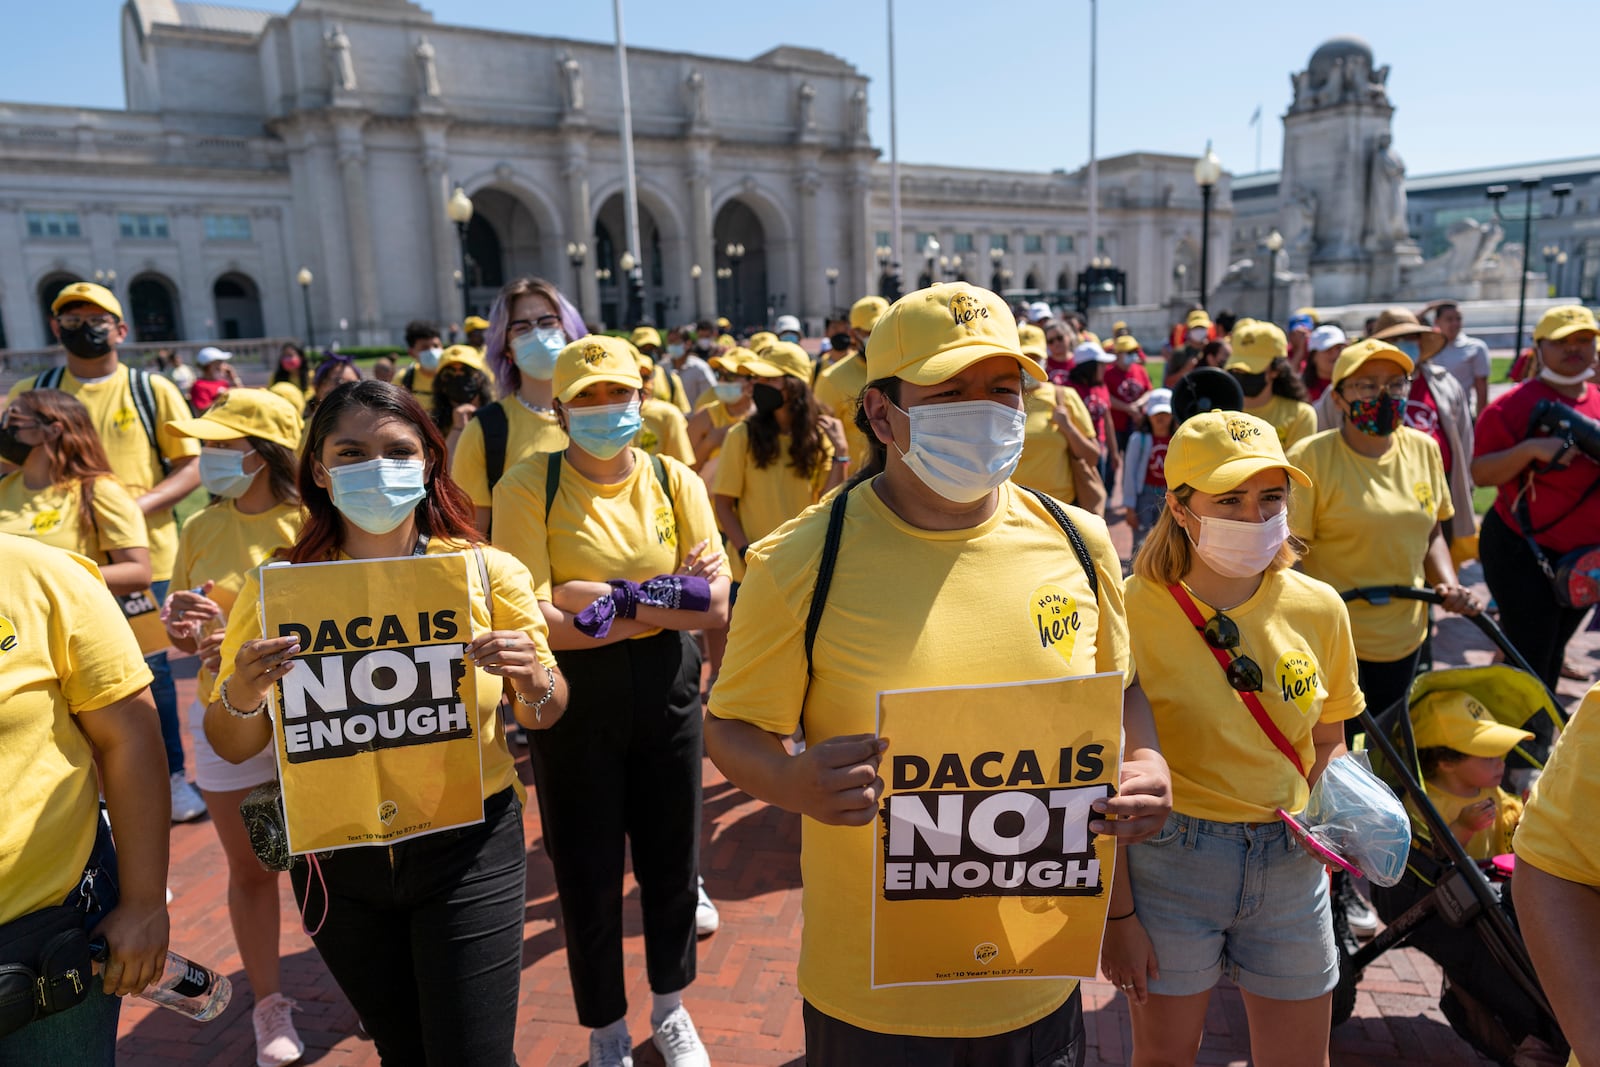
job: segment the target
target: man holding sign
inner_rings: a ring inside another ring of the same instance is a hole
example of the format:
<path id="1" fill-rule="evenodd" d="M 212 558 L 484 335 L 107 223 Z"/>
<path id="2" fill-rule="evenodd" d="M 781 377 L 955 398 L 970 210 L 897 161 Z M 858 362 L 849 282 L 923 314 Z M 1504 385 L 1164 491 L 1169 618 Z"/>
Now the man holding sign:
<path id="1" fill-rule="evenodd" d="M 868 340 L 861 427 L 873 444 L 876 476 L 854 482 L 830 505 L 813 508 L 754 546 L 705 732 L 709 752 L 729 778 L 757 797 L 802 814 L 805 929 L 800 965 L 809 1064 L 818 1067 L 883 1062 L 1077 1065 L 1083 1057 L 1082 1003 L 1072 976 L 1092 975 L 1106 913 L 1116 841 L 1138 840 L 1158 829 L 1170 808 L 1170 782 L 1131 660 L 1115 552 L 1102 521 L 1009 484 L 1022 447 L 1026 378 L 1040 369 L 1021 352 L 1013 316 L 994 294 L 959 282 L 910 293 L 885 312 Z M 803 725 L 809 747 L 792 756 L 782 740 Z"/>

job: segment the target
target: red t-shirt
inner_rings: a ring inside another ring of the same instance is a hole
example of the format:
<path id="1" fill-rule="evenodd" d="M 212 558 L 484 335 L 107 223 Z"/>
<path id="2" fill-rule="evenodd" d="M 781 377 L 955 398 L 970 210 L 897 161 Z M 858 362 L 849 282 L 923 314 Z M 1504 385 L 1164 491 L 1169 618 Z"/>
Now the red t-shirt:
<path id="1" fill-rule="evenodd" d="M 197 378 L 190 388 L 190 398 L 191 404 L 195 411 L 202 412 L 208 409 L 222 393 L 228 390 L 229 384 L 226 380 L 220 379 Z"/>
<path id="2" fill-rule="evenodd" d="M 1067 383 L 1077 392 L 1083 400 L 1096 430 L 1096 438 L 1104 445 L 1106 440 L 1104 417 L 1110 409 L 1109 401 L 1110 393 L 1105 384 L 1088 387 L 1071 382 Z"/>
<path id="3" fill-rule="evenodd" d="M 1068 377 L 1072 368 L 1070 360 L 1058 363 L 1047 357 L 1044 367 L 1047 379 L 1051 383 L 1057 385 L 1068 385 Z"/>
<path id="4" fill-rule="evenodd" d="M 1151 383 L 1145 368 L 1134 361 L 1125 369 L 1113 364 L 1108 366 L 1105 372 L 1105 385 L 1109 395 L 1125 403 L 1132 404 L 1151 390 Z M 1131 418 L 1127 413 L 1112 408 L 1113 425 L 1119 433 L 1129 429 Z"/>
<path id="5" fill-rule="evenodd" d="M 1569 455 L 1566 467 L 1536 474 L 1527 504 L 1537 543 L 1555 552 L 1562 553 L 1600 541 L 1600 488 L 1579 501 L 1600 477 L 1600 465 L 1578 450 Z M 1538 401 L 1552 399 L 1600 422 L 1600 390 L 1586 382 L 1582 398 L 1576 402 L 1562 395 L 1541 380 L 1534 379 L 1518 385 L 1491 402 L 1480 415 L 1476 427 L 1475 457 L 1503 451 L 1528 437 L 1529 420 Z M 1527 471 L 1499 486 L 1494 508 L 1512 530 L 1521 531 L 1512 508 Z"/>
<path id="6" fill-rule="evenodd" d="M 1170 435 L 1153 439 L 1152 447 L 1146 463 L 1144 478 L 1144 485 L 1151 487 L 1166 488 L 1164 469 L 1166 456 L 1170 439 Z"/>
<path id="7" fill-rule="evenodd" d="M 1433 438 L 1439 446 L 1444 470 L 1448 476 L 1452 468 L 1453 457 L 1448 441 L 1443 429 L 1437 406 L 1425 376 L 1419 375 L 1414 379 L 1403 419 L 1405 425 Z"/>
<path id="8" fill-rule="evenodd" d="M 1308 402 L 1316 402 L 1330 387 L 1332 383 L 1324 379 L 1318 379 L 1307 386 L 1308 396 Z"/>

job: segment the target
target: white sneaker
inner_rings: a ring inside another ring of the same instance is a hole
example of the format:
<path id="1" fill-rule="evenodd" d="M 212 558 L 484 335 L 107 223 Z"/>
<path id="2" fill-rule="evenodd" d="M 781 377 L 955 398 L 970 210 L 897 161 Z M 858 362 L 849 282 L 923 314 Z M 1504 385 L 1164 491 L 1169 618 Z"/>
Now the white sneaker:
<path id="1" fill-rule="evenodd" d="M 669 1014 L 655 1029 L 652 1036 L 652 1042 L 665 1060 L 667 1067 L 710 1067 L 710 1060 L 687 1010 L 680 1005 Z"/>
<path id="2" fill-rule="evenodd" d="M 176 824 L 195 820 L 206 814 L 207 810 L 204 800 L 194 786 L 187 781 L 182 772 L 170 774 L 171 820 Z"/>
<path id="3" fill-rule="evenodd" d="M 256 1061 L 258 1067 L 281 1067 L 299 1061 L 304 1053 L 304 1045 L 293 1024 L 291 1014 L 296 1008 L 296 1002 L 280 993 L 275 993 L 259 1000 L 253 1008 L 253 1022 L 257 1052 Z"/>
<path id="4" fill-rule="evenodd" d="M 613 1033 L 602 1030 L 592 1030 L 590 1035 L 588 1067 L 633 1067 L 632 1046 L 631 1039 L 625 1031 L 621 1033 Z"/>
<path id="5" fill-rule="evenodd" d="M 702 877 L 698 885 L 698 899 L 695 912 L 696 931 L 698 936 L 708 936 L 716 932 L 720 925 L 720 917 L 717 907 L 707 894 Z"/>

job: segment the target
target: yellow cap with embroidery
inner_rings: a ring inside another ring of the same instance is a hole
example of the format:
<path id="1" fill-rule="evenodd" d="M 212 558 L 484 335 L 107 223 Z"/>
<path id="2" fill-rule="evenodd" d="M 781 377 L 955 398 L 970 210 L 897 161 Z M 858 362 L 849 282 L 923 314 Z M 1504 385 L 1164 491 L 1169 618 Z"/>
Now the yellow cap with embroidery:
<path id="1" fill-rule="evenodd" d="M 889 307 L 888 301 L 880 296 L 870 295 L 861 298 L 852 305 L 849 315 L 849 321 L 852 328 L 864 332 L 869 333 Z"/>
<path id="2" fill-rule="evenodd" d="M 202 416 L 168 421 L 167 427 L 172 433 L 205 441 L 226 441 L 249 437 L 262 439 L 292 450 L 298 450 L 302 429 L 301 415 L 290 401 L 266 389 L 234 388 L 221 393 Z"/>
<path id="3" fill-rule="evenodd" d="M 739 369 L 741 373 L 763 378 L 793 377 L 809 383 L 813 372 L 812 358 L 799 345 L 789 342 L 775 341 L 743 361 Z"/>
<path id="4" fill-rule="evenodd" d="M 1372 338 L 1344 347 L 1334 365 L 1331 380 L 1335 388 L 1358 370 L 1366 363 L 1373 360 L 1386 360 L 1399 364 L 1409 375 L 1414 369 L 1414 363 L 1408 355 L 1389 342 Z"/>
<path id="5" fill-rule="evenodd" d="M 1022 352 L 1014 315 L 1003 299 L 989 290 L 962 282 L 942 283 L 907 294 L 891 305 L 874 327 L 866 348 L 867 379 L 899 378 L 924 387 L 945 381 L 975 364 L 991 357 L 1008 357 L 1016 361 L 1024 374 L 1038 371 L 1038 363 Z"/>
<path id="6" fill-rule="evenodd" d="M 116 297 L 104 287 L 88 282 L 76 282 L 63 287 L 51 303 L 51 314 L 58 314 L 62 308 L 75 303 L 89 303 L 116 316 L 119 320 L 124 318 L 122 306 Z"/>
<path id="7" fill-rule="evenodd" d="M 1469 693 L 1459 690 L 1436 690 L 1423 697 L 1411 713 L 1417 748 L 1445 747 L 1470 756 L 1493 758 L 1504 756 L 1518 745 L 1535 737 L 1534 733 L 1500 723 L 1486 707 Z"/>
<path id="8" fill-rule="evenodd" d="M 555 396 L 565 403 L 589 386 L 598 383 L 611 382 L 641 389 L 642 385 L 638 352 L 627 340 L 606 335 L 588 335 L 567 345 L 557 356 L 552 385 Z"/>
<path id="9" fill-rule="evenodd" d="M 1312 480 L 1302 471 L 1287 462 L 1277 433 L 1272 424 L 1244 412 L 1213 411 L 1195 415 L 1184 421 L 1171 438 L 1165 462 L 1166 487 L 1174 490 L 1186 484 L 1201 492 L 1215 494 L 1232 490 L 1263 470 L 1282 469 L 1294 482 L 1309 488 Z"/>
<path id="10" fill-rule="evenodd" d="M 1562 305 L 1551 308 L 1544 313 L 1534 330 L 1534 341 L 1560 340 L 1574 333 L 1583 332 L 1600 332 L 1600 328 L 1592 311 L 1581 305 Z"/>
<path id="11" fill-rule="evenodd" d="M 1256 321 L 1236 325 L 1230 336 L 1232 353 L 1224 369 L 1231 370 L 1240 369 L 1252 374 L 1264 373 L 1273 360 L 1287 354 L 1287 340 L 1283 331 L 1273 323 Z"/>
<path id="12" fill-rule="evenodd" d="M 642 350 L 646 345 L 658 348 L 662 347 L 662 340 L 658 330 L 650 326 L 638 326 L 632 332 L 630 338 L 631 343 Z"/>

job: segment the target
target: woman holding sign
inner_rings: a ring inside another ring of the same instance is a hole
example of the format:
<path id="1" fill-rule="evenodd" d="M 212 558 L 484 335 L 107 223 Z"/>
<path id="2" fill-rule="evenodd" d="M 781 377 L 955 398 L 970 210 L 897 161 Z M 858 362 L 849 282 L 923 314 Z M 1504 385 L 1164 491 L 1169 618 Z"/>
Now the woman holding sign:
<path id="1" fill-rule="evenodd" d="M 631 1060 L 622 948 L 623 848 L 630 842 L 643 913 L 655 1045 L 671 1067 L 693 1067 L 710 1063 L 681 996 L 695 976 L 702 752 L 701 657 L 689 631 L 726 625 L 729 580 L 704 482 L 682 463 L 629 446 L 639 429 L 642 377 L 630 343 L 598 334 L 568 344 L 557 357 L 553 379 L 555 410 L 572 444 L 563 452 L 532 456 L 508 471 L 493 493 L 497 543 L 528 564 L 559 662 L 575 689 L 572 710 L 555 728 L 532 736 L 531 747 L 545 841 L 555 873 L 567 940 L 568 960 L 579 1022 L 590 1029 L 591 1067 L 619 1067 Z"/>
<path id="2" fill-rule="evenodd" d="M 295 565 L 341 560 L 384 560 L 400 574 L 413 557 L 465 554 L 471 638 L 463 648 L 477 703 L 468 709 L 478 749 L 479 780 L 445 779 L 443 792 L 458 802 L 464 789 L 482 821 L 384 846 L 347 847 L 313 856 L 291 869 L 292 883 L 306 913 L 323 916 L 313 940 L 372 1037 L 385 1064 L 511 1064 L 521 961 L 525 868 L 521 815 L 523 795 L 496 711 L 503 690 L 513 696 L 518 721 L 531 730 L 547 729 L 562 718 L 567 690 L 547 648 L 545 627 L 526 568 L 503 552 L 477 543 L 469 500 L 448 476 L 444 441 L 426 413 L 407 390 L 368 380 L 340 387 L 320 403 L 310 427 L 298 479 L 307 519 L 289 555 Z M 205 713 L 206 735 L 221 757 L 240 764 L 272 744 L 279 744 L 286 810 L 293 805 L 294 778 L 267 707 L 269 692 L 296 667 L 299 655 L 393 640 L 388 619 L 317 622 L 339 611 L 335 569 L 318 568 L 317 578 L 330 592 L 305 597 L 302 629 L 315 635 L 313 648 L 303 648 L 299 635 L 264 637 L 260 611 L 231 612 L 215 697 Z M 349 820 L 366 825 L 373 811 L 351 785 Z M 267 570 L 246 576 L 238 600 L 255 604 Z M 401 637 L 418 614 L 412 605 L 396 602 L 393 629 Z M 426 737 L 387 752 L 427 751 Z M 414 604 L 429 604 L 425 588 Z"/>
<path id="3" fill-rule="evenodd" d="M 1172 771 L 1173 813 L 1156 837 L 1128 849 L 1118 868 L 1101 969 L 1130 996 L 1135 1065 L 1192 1063 L 1199 1048 L 1211 988 L 1224 972 L 1243 990 L 1255 1064 L 1301 1066 L 1327 1063 L 1331 998 L 1338 976 L 1326 870 L 1294 840 L 1278 813 L 1301 811 L 1325 766 L 1345 751 L 1343 722 L 1363 709 L 1348 614 L 1335 590 L 1292 569 L 1298 555 L 1287 526 L 1291 483 L 1309 488 L 1311 479 L 1286 461 L 1276 430 L 1263 419 L 1239 412 L 1209 412 L 1187 419 L 1172 436 L 1166 458 L 1167 503 L 1137 556 L 1126 594 L 1133 645 Z"/>
<path id="4" fill-rule="evenodd" d="M 960 282 L 911 292 L 886 310 L 866 343 L 866 377 L 858 424 L 873 446 L 863 475 L 829 504 L 809 510 L 751 551 L 722 674 L 710 696 L 707 751 L 731 780 L 758 798 L 803 815 L 804 937 L 799 965 L 808 1063 L 813 1067 L 970 1063 L 1009 1067 L 1076 1067 L 1085 1052 L 1081 996 L 1072 975 L 1092 975 L 1109 895 L 1100 863 L 1116 855 L 1105 834 L 1130 841 L 1158 830 L 1167 812 L 1167 776 L 1128 648 L 1117 555 L 1102 520 L 1012 484 L 1027 429 L 1024 382 L 1040 365 L 1021 351 L 1014 316 L 998 295 Z M 887 717 L 891 697 L 946 701 L 936 722 L 926 704 L 899 720 Z M 1065 705 L 1054 696 L 1064 677 L 1093 695 Z M 793 755 L 784 740 L 803 724 L 808 747 Z M 1118 727 L 1126 727 L 1126 747 L 1117 778 Z M 951 687 L 977 687 L 949 707 Z M 921 810 L 915 825 L 894 813 Z"/>

